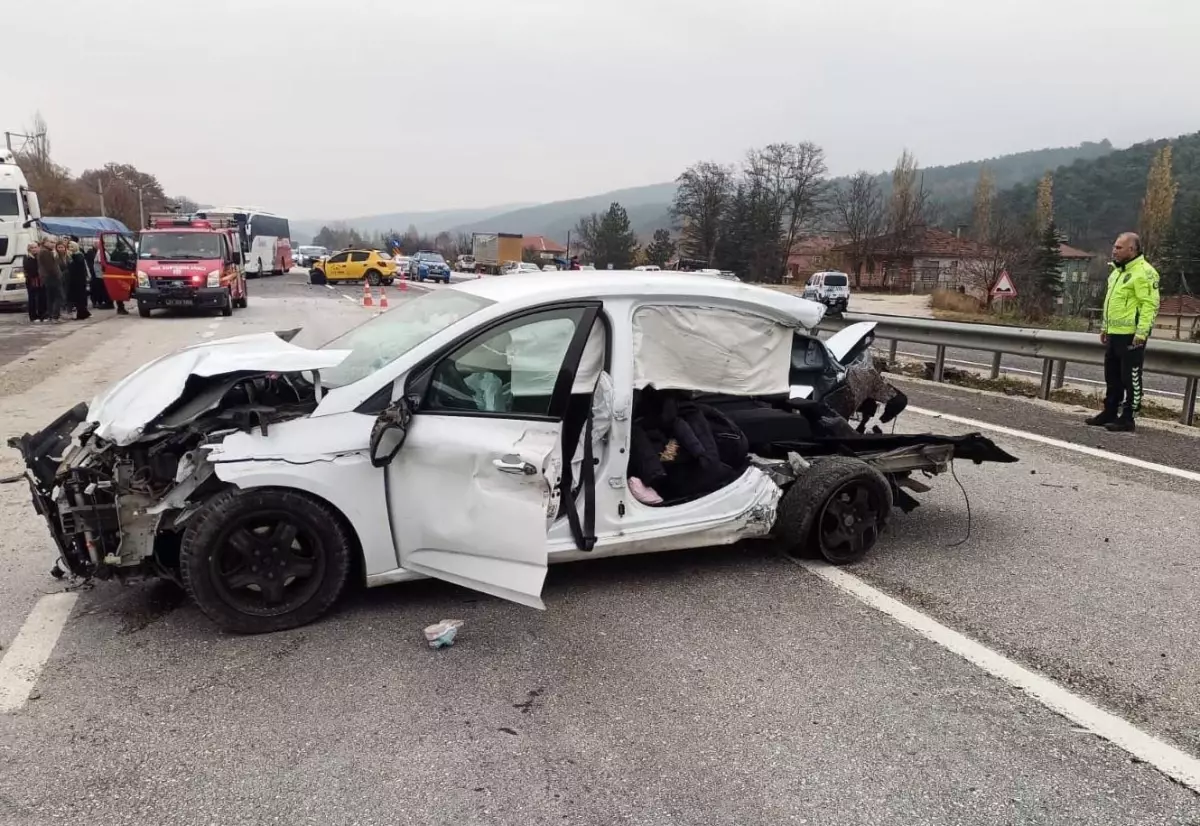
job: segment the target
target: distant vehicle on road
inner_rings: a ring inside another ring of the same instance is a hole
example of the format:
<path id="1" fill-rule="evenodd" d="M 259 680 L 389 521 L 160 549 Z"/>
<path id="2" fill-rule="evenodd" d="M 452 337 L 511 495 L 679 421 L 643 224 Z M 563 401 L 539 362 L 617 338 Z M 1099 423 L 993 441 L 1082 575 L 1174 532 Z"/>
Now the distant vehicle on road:
<path id="1" fill-rule="evenodd" d="M 541 266 L 541 271 L 546 272 L 558 272 L 559 268 L 555 265 L 551 264 L 546 264 Z"/>
<path id="2" fill-rule="evenodd" d="M 825 305 L 831 312 L 844 313 L 847 309 L 851 293 L 848 276 L 844 273 L 835 271 L 813 273 L 808 280 L 803 291 L 803 297 Z"/>
<path id="3" fill-rule="evenodd" d="M 647 271 L 656 272 L 661 271 L 661 267 L 654 265 L 642 265 L 634 267 L 634 271 Z"/>
<path id="4" fill-rule="evenodd" d="M 396 263 L 390 254 L 376 250 L 351 249 L 338 252 L 314 263 L 310 273 L 318 273 L 324 277 L 326 281 L 365 281 L 372 285 L 392 285 L 397 273 Z"/>
<path id="5" fill-rule="evenodd" d="M 140 317 L 149 318 L 153 309 L 195 308 L 219 309 L 224 316 L 231 316 L 235 308 L 245 308 L 249 302 L 238 226 L 234 221 L 214 218 L 204 219 L 172 215 L 151 215 L 148 228 L 139 233 L 137 249 L 136 287 L 133 294 Z"/>
<path id="6" fill-rule="evenodd" d="M 289 271 L 294 263 L 290 237 L 290 226 L 286 218 L 253 207 L 223 206 L 197 211 L 196 218 L 221 218 L 234 221 L 241 231 L 246 270 L 248 275 L 257 276 L 266 274 L 277 275 Z"/>
<path id="7" fill-rule="evenodd" d="M 447 284 L 451 283 L 451 270 L 450 266 L 439 252 L 428 250 L 423 250 L 418 252 L 410 258 L 408 268 L 408 280 L 424 280 L 441 281 Z M 422 265 L 423 265 L 426 273 L 422 276 Z"/>
<path id="8" fill-rule="evenodd" d="M 519 234 L 505 233 L 474 233 L 472 237 L 472 253 L 477 269 L 490 274 L 499 274 L 507 262 L 520 261 L 523 249 L 523 236 Z"/>
<path id="9" fill-rule="evenodd" d="M 475 272 L 476 266 L 476 261 L 473 255 L 459 255 L 455 262 L 455 270 L 459 272 Z"/>
<path id="10" fill-rule="evenodd" d="M 311 267 L 318 260 L 329 255 L 329 250 L 323 246 L 303 245 L 298 247 L 294 259 L 296 265 L 302 267 Z"/>
<path id="11" fill-rule="evenodd" d="M 39 233 L 33 221 L 42 218 L 37 194 L 31 188 L 21 168 L 16 162 L 14 153 L 5 148 L 0 148 L 0 305 L 22 305 L 28 301 L 24 268 L 24 255 L 29 244 L 37 242 Z"/>

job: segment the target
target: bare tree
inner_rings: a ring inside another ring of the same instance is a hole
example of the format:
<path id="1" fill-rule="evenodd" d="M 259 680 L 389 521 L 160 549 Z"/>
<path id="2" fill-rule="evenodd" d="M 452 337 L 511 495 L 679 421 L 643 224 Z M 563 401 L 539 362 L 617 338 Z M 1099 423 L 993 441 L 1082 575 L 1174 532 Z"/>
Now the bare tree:
<path id="1" fill-rule="evenodd" d="M 774 280 L 786 272 L 787 260 L 802 228 L 810 226 L 814 219 L 824 211 L 828 186 L 823 149 L 809 142 L 799 144 L 777 143 L 747 153 L 744 173 L 754 191 L 763 199 L 763 208 L 778 231 L 777 264 L 768 267 L 767 277 Z"/>
<path id="2" fill-rule="evenodd" d="M 839 228 L 847 237 L 847 243 L 851 250 L 851 266 L 855 287 L 859 284 L 863 265 L 871 259 L 875 244 L 884 226 L 885 214 L 882 192 L 876 177 L 869 172 L 859 171 L 844 185 L 835 187 L 832 200 L 834 213 Z"/>
<path id="3" fill-rule="evenodd" d="M 574 229 L 573 245 L 580 251 L 580 256 L 584 263 L 590 263 L 594 261 L 597 250 L 598 242 L 601 236 L 601 226 L 602 218 L 600 214 L 595 212 L 581 218 Z"/>
<path id="4" fill-rule="evenodd" d="M 909 150 L 905 149 L 895 165 L 892 176 L 892 189 L 887 212 L 887 230 L 892 253 L 897 254 L 911 244 L 916 228 L 925 225 L 929 218 L 929 197 L 924 188 L 917 159 Z"/>
<path id="5" fill-rule="evenodd" d="M 27 129 L 27 137 L 23 145 L 14 148 L 17 162 L 25 174 L 32 189 L 38 192 L 43 214 L 50 215 L 67 216 L 85 214 L 95 199 L 72 177 L 67 169 L 55 163 L 51 154 L 51 145 L 46 122 L 39 112 L 34 115 L 32 124 Z"/>
<path id="6" fill-rule="evenodd" d="M 671 209 L 671 215 L 680 231 L 680 247 L 687 257 L 703 260 L 711 266 L 716 251 L 722 219 L 733 195 L 733 174 L 731 168 L 710 162 L 699 162 L 686 169 L 677 179 L 677 189 Z M 580 234 L 581 247 L 588 249 Z"/>

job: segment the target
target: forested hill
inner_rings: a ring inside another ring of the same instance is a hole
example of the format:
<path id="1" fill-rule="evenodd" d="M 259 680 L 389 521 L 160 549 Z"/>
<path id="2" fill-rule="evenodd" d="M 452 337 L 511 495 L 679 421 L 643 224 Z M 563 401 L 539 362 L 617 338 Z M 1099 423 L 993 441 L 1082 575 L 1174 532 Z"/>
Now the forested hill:
<path id="1" fill-rule="evenodd" d="M 1072 245 L 1087 249 L 1106 249 L 1118 232 L 1136 229 L 1151 162 L 1156 153 L 1170 142 L 1172 146 L 1172 167 L 1178 190 L 1175 201 L 1177 216 L 1190 204 L 1200 198 L 1200 132 L 1172 139 L 1151 141 L 1088 160 L 1081 159 L 1053 171 L 1053 195 L 1055 220 Z M 1002 205 L 1027 214 L 1035 209 L 1037 181 L 1026 181 L 1000 193 Z"/>
<path id="2" fill-rule="evenodd" d="M 962 202 L 971 203 L 982 167 L 987 167 L 998 191 L 1023 183 L 1035 181 L 1047 172 L 1063 165 L 1103 158 L 1114 152 L 1112 144 L 1105 139 L 1099 142 L 1084 142 L 1077 146 L 1039 149 L 988 159 L 927 168 L 922 171 L 924 188 L 928 191 L 932 200 L 951 208 Z M 880 181 L 885 193 L 891 190 L 891 171 L 880 175 Z"/>

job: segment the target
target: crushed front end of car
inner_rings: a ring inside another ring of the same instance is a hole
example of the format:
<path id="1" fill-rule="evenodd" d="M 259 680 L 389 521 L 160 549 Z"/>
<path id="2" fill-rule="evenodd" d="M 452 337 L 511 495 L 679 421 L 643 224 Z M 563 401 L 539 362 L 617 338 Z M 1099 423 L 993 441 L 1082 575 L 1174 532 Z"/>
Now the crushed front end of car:
<path id="1" fill-rule="evenodd" d="M 229 434 L 248 432 L 266 433 L 273 424 L 309 415 L 320 401 L 319 368 L 338 357 L 286 344 L 285 334 L 253 336 L 189 348 L 144 366 L 89 404 L 78 403 L 39 432 L 9 439 L 9 445 L 21 452 L 35 509 L 46 521 L 60 558 L 51 573 L 101 579 L 136 579 L 149 576 L 176 576 L 181 533 L 200 504 L 223 487 L 206 455 Z M 293 369 L 278 372 L 269 368 L 272 363 Z"/>

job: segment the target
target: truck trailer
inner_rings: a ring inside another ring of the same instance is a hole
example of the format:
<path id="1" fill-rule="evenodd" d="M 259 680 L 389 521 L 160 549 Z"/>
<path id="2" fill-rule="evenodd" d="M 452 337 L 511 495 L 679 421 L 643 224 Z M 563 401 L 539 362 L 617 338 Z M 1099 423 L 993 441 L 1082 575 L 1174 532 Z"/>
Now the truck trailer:
<path id="1" fill-rule="evenodd" d="M 504 233 L 474 233 L 472 237 L 472 250 L 477 272 L 498 275 L 504 263 L 510 261 L 518 262 L 522 259 L 523 239 L 522 234 Z"/>

